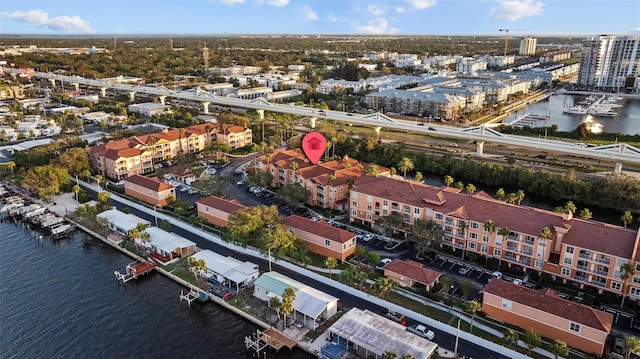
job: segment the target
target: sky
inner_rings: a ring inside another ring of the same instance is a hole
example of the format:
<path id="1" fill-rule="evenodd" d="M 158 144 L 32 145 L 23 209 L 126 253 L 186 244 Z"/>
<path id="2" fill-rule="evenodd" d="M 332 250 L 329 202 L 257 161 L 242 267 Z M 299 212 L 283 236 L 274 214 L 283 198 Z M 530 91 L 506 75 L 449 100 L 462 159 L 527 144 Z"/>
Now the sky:
<path id="1" fill-rule="evenodd" d="M 599 34 L 640 35 L 640 0 L 21 0 L 17 1 L 4 1 L 0 9 L 0 34 L 36 34 L 59 35 L 96 34 L 173 34 L 177 35 L 236 34 L 336 34 L 359 35 L 498 35 L 500 29 L 510 29 L 510 36 L 545 35 L 594 35 Z"/>

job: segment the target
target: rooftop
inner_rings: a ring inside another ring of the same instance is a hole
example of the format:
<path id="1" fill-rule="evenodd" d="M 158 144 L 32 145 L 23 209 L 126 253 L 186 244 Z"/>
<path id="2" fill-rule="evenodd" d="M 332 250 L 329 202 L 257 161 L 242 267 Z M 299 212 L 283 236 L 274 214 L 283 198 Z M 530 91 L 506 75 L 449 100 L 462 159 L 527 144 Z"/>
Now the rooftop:
<path id="1" fill-rule="evenodd" d="M 157 192 L 161 192 L 174 189 L 172 188 L 174 187 L 161 181 L 156 177 L 147 177 L 140 175 L 134 175 L 124 179 L 125 187 L 127 182 L 135 184 L 151 190 Z"/>
<path id="2" fill-rule="evenodd" d="M 282 223 L 286 226 L 302 230 L 339 243 L 345 243 L 353 240 L 356 236 L 356 234 L 330 225 L 324 221 L 313 221 L 309 219 L 295 215 L 292 215 L 283 219 Z"/>

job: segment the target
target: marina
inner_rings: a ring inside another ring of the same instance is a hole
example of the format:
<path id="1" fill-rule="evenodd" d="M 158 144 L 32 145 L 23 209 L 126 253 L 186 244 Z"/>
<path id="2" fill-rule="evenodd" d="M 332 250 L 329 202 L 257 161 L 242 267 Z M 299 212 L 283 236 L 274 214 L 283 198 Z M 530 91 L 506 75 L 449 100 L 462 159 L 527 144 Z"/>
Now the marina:
<path id="1" fill-rule="evenodd" d="M 601 96 L 592 95 L 585 98 L 577 104 L 572 106 L 565 105 L 562 113 L 584 115 L 588 114 L 603 117 L 615 117 L 623 106 L 624 101 L 624 97 L 618 96 L 599 95 Z"/>
<path id="2" fill-rule="evenodd" d="M 519 117 L 512 121 L 506 124 L 510 126 L 517 127 L 539 127 L 538 124 L 541 121 L 546 121 L 549 119 L 549 115 L 541 115 L 525 113 Z"/>

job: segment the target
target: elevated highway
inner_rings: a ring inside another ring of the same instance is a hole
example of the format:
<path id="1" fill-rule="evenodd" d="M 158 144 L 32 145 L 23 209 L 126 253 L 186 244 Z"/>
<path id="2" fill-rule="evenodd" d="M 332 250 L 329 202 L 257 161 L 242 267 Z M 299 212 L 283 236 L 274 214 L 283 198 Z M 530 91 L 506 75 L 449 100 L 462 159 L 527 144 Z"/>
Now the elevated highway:
<path id="1" fill-rule="evenodd" d="M 163 104 L 167 97 L 199 102 L 203 105 L 205 114 L 208 112 L 208 105 L 213 104 L 234 107 L 256 109 L 262 119 L 265 111 L 311 117 L 311 126 L 315 128 L 315 122 L 322 119 L 338 121 L 373 127 L 378 134 L 382 128 L 403 131 L 409 131 L 442 137 L 473 141 L 477 146 L 476 155 L 482 156 L 485 142 L 518 147 L 534 150 L 554 152 L 580 157 L 615 162 L 614 173 L 620 173 L 623 163 L 640 165 L 640 149 L 623 143 L 592 147 L 580 146 L 570 142 L 503 134 L 485 126 L 479 126 L 464 128 L 457 128 L 435 124 L 395 119 L 380 113 L 359 114 L 272 103 L 260 97 L 251 100 L 217 96 L 205 91 L 198 93 L 182 91 L 173 91 L 164 87 L 111 83 L 105 80 L 88 79 L 77 76 L 69 76 L 40 72 L 35 72 L 35 77 L 49 80 L 55 86 L 58 81 L 71 84 L 78 89 L 80 85 L 100 89 L 104 98 L 107 89 L 128 93 L 134 102 L 136 93 L 150 94 L 158 97 Z M 4 67 L 5 73 L 19 73 L 19 69 Z"/>

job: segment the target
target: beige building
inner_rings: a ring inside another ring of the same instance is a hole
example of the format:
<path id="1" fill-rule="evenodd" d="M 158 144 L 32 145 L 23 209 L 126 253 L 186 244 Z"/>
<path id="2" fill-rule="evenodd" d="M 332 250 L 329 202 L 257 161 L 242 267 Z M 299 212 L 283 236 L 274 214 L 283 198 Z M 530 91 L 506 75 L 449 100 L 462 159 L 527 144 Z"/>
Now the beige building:
<path id="1" fill-rule="evenodd" d="M 599 292 L 608 291 L 619 295 L 624 294 L 636 302 L 640 296 L 640 231 L 590 220 L 575 218 L 570 214 L 562 214 L 535 208 L 509 204 L 495 199 L 484 192 L 466 194 L 455 188 L 441 188 L 402 180 L 383 177 L 372 178 L 367 176 L 356 181 L 350 192 L 350 221 L 375 228 L 375 220 L 395 212 L 402 216 L 403 224 L 395 230 L 406 233 L 416 220 L 433 220 L 443 228 L 444 234 L 442 244 L 460 252 L 465 251 L 500 260 L 504 264 L 551 274 L 566 283 L 573 282 L 578 288 L 591 287 Z M 635 264 L 635 274 L 625 281 L 619 268 L 625 263 Z M 546 227 L 552 236 L 545 239 L 541 234 Z"/>
<path id="2" fill-rule="evenodd" d="M 232 150 L 238 148 L 244 147 L 252 144 L 252 133 L 251 129 L 240 126 L 230 126 L 230 127 L 221 129 L 219 132 L 217 132 L 216 142 L 225 144 L 229 146 Z"/>
<path id="3" fill-rule="evenodd" d="M 124 185 L 125 193 L 130 196 L 141 200 L 151 205 L 162 207 L 167 205 L 170 198 L 176 199 L 175 188 L 172 186 L 162 182 L 156 177 L 147 177 L 139 175 L 134 175 L 124 180 Z"/>
<path id="4" fill-rule="evenodd" d="M 384 266 L 384 274 L 385 276 L 394 280 L 402 286 L 409 287 L 419 286 L 423 289 L 430 291 L 436 283 L 438 283 L 441 276 L 441 273 L 425 267 L 420 263 L 410 260 L 402 260 L 396 258 Z"/>
<path id="5" fill-rule="evenodd" d="M 482 311 L 488 316 L 503 322 L 525 329 L 532 329 L 545 337 L 560 340 L 572 347 L 600 357 L 603 353 L 606 340 L 611 330 L 613 319 L 612 314 L 561 298 L 550 289 L 534 290 L 499 279 L 493 279 L 483 288 L 483 296 Z"/>
<path id="6" fill-rule="evenodd" d="M 207 196 L 196 201 L 198 215 L 206 219 L 210 223 L 219 227 L 227 227 L 229 223 L 229 216 L 234 213 L 247 207 L 235 200 L 227 200 L 214 196 Z"/>
<path id="7" fill-rule="evenodd" d="M 306 243 L 309 251 L 328 257 L 332 257 L 345 262 L 349 257 L 355 253 L 356 245 L 356 237 L 355 233 L 334 227 L 323 221 L 315 221 L 295 215 L 283 219 L 282 224 L 288 227 L 298 238 Z"/>

